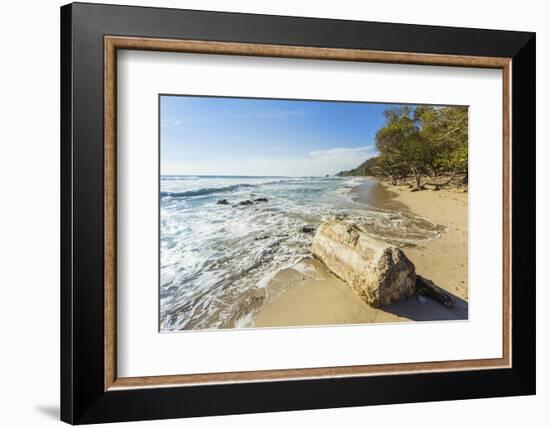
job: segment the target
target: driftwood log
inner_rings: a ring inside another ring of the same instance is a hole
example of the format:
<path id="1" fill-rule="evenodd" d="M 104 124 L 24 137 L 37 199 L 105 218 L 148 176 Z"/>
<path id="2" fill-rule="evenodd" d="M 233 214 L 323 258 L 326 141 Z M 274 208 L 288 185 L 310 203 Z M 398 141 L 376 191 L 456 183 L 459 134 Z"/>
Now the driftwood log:
<path id="1" fill-rule="evenodd" d="M 387 305 L 417 293 L 433 300 L 447 307 L 451 307 L 454 302 L 452 296 L 429 280 L 416 274 L 414 265 L 399 248 L 374 238 L 357 226 L 342 219 L 336 219 L 323 222 L 317 229 L 312 244 L 312 255 L 319 260 L 334 274 L 340 278 L 356 292 L 369 306 L 378 307 Z"/>
<path id="2" fill-rule="evenodd" d="M 399 248 L 378 240 L 369 235 L 354 224 L 339 220 L 330 220 L 322 223 L 317 229 L 312 244 L 312 255 L 324 263 L 327 268 L 346 283 L 369 305 L 373 307 L 385 306 L 414 294 L 416 277 L 414 265 Z"/>
<path id="3" fill-rule="evenodd" d="M 438 302 L 447 307 L 451 307 L 454 303 L 452 297 L 445 291 L 433 283 L 431 280 L 424 278 L 417 274 L 416 277 L 416 292 L 424 296 L 432 299 Z"/>

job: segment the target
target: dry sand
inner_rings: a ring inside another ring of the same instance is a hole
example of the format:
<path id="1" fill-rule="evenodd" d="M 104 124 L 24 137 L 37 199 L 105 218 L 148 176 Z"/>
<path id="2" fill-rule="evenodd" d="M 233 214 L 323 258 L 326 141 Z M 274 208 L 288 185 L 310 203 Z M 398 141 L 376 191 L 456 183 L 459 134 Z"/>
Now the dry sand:
<path id="1" fill-rule="evenodd" d="M 417 273 L 431 280 L 454 296 L 455 304 L 449 309 L 431 300 L 420 298 L 415 295 L 403 301 L 378 309 L 369 307 L 342 281 L 330 274 L 320 262 L 308 260 L 294 269 L 290 268 L 278 273 L 272 281 L 288 284 L 286 291 L 269 303 L 257 314 L 254 327 L 350 324 L 468 319 L 468 288 L 467 284 L 468 272 L 468 194 L 455 190 L 409 192 L 409 188 L 379 184 L 367 187 L 369 194 L 364 194 L 361 185 L 352 191 L 377 207 L 398 210 L 406 210 L 429 219 L 435 223 L 446 226 L 447 230 L 437 240 L 421 242 L 417 247 L 403 249 L 415 265 Z"/>

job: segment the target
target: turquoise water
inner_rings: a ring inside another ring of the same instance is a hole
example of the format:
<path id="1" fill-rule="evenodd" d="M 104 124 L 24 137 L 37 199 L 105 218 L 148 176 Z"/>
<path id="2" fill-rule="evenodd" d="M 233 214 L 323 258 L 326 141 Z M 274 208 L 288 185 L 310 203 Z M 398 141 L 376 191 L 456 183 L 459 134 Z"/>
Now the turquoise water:
<path id="1" fill-rule="evenodd" d="M 395 243 L 414 243 L 420 240 L 438 238 L 441 229 L 426 219 L 405 213 L 371 208 L 367 203 L 358 200 L 350 190 L 357 185 L 364 186 L 368 195 L 368 187 L 377 184 L 364 178 L 305 177 L 161 176 L 160 196 L 160 331 L 175 331 L 185 329 L 207 329 L 229 327 L 246 327 L 252 325 L 254 313 L 267 301 L 283 290 L 270 288 L 270 280 L 279 271 L 309 257 L 314 228 L 324 220 L 338 216 L 345 216 L 376 237 Z M 245 205 L 240 202 L 262 200 Z M 228 202 L 223 205 L 218 203 L 222 198 Z"/>

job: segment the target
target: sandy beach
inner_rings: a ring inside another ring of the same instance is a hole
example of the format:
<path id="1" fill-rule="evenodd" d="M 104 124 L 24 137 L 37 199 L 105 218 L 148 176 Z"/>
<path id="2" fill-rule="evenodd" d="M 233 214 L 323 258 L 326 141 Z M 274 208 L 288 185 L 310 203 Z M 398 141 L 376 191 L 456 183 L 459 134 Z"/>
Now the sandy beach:
<path id="1" fill-rule="evenodd" d="M 159 259 L 159 330 L 165 332 L 214 329 L 453 320 L 468 319 L 468 220 L 468 194 L 455 186 L 468 186 L 468 111 L 467 107 L 321 100 L 299 100 L 179 95 L 160 96 Z M 187 122 L 189 114 L 201 119 Z M 398 179 L 404 186 L 390 185 Z"/>
<path id="2" fill-rule="evenodd" d="M 359 185 L 351 190 L 355 197 L 362 199 L 377 208 L 411 212 L 445 227 L 439 239 L 421 242 L 414 246 L 403 248 L 406 254 L 415 265 L 417 274 L 429 279 L 452 295 L 455 302 L 452 308 L 447 308 L 431 300 L 414 295 L 407 299 L 378 309 L 372 308 L 365 304 L 348 285 L 333 275 L 317 260 L 306 260 L 296 267 L 283 270 L 272 279 L 275 289 L 278 283 L 291 284 L 287 290 L 267 303 L 256 316 L 254 326 L 259 327 L 377 323 L 435 320 L 463 320 L 468 318 L 468 194 L 456 189 L 447 189 L 436 191 L 428 190 L 412 192 L 405 186 L 394 186 L 378 182 L 370 186 Z"/>

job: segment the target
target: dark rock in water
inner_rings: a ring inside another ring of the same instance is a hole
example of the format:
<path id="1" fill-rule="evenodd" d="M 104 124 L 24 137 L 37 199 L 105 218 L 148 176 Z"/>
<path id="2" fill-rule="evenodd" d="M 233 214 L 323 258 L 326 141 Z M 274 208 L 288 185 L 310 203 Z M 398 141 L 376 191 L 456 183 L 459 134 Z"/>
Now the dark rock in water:
<path id="1" fill-rule="evenodd" d="M 261 235 L 263 236 L 259 236 L 255 238 L 255 241 L 264 240 L 270 237 L 267 235 Z"/>
<path id="2" fill-rule="evenodd" d="M 221 205 L 227 205 L 230 203 L 225 199 L 221 199 L 217 201 L 216 204 Z"/>
<path id="3" fill-rule="evenodd" d="M 249 199 L 238 202 L 237 206 L 247 206 L 252 205 L 256 203 L 268 202 L 268 199 L 263 197 L 262 197 L 251 200 Z"/>
<path id="4" fill-rule="evenodd" d="M 311 234 L 315 232 L 315 227 L 310 225 L 305 225 L 300 228 L 300 230 L 302 233 Z"/>

